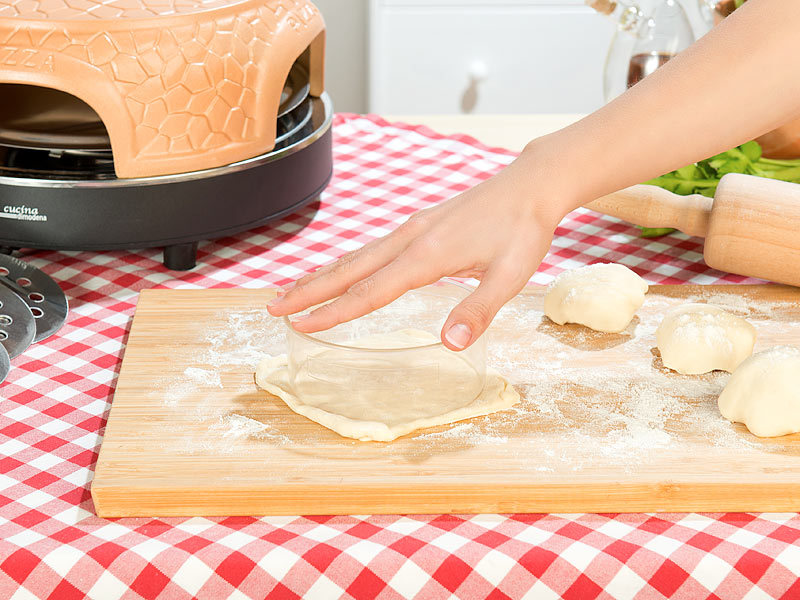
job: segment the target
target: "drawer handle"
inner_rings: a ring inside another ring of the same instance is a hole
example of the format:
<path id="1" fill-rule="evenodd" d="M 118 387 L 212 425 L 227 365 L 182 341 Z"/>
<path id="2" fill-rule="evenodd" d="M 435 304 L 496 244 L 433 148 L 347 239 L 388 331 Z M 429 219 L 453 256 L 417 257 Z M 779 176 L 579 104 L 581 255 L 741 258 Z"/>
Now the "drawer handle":
<path id="1" fill-rule="evenodd" d="M 488 77 L 489 73 L 489 68 L 486 62 L 482 60 L 475 60 L 470 64 L 468 72 L 471 80 L 475 82 L 480 82 L 484 80 Z"/>
<path id="2" fill-rule="evenodd" d="M 489 67 L 485 61 L 479 59 L 472 62 L 468 67 L 467 73 L 469 78 L 469 81 L 461 97 L 461 113 L 472 113 L 477 105 L 479 97 L 478 85 L 489 77 Z"/>

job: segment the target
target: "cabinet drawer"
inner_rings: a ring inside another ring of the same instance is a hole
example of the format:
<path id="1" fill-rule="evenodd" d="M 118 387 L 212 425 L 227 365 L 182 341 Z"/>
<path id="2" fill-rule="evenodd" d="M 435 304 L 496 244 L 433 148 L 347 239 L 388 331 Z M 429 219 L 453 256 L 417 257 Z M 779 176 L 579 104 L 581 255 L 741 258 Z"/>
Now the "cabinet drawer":
<path id="1" fill-rule="evenodd" d="M 491 4 L 471 2 L 418 5 L 411 2 L 395 2 L 374 0 L 372 4 L 370 43 L 370 111 L 399 114 L 440 113 L 588 113 L 602 104 L 602 73 L 607 49 L 615 26 L 580 3 L 511 2 Z"/>

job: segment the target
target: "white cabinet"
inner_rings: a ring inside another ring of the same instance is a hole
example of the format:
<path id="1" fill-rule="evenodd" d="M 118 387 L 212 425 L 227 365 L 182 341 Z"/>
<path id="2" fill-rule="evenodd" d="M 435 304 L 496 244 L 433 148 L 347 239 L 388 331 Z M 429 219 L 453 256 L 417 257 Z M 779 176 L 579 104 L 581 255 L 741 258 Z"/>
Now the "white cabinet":
<path id="1" fill-rule="evenodd" d="M 602 72 L 606 51 L 615 26 L 584 5 L 582 0 L 554 2 L 467 2 L 426 2 L 373 0 L 371 8 L 369 106 L 371 111 L 387 114 L 452 113 L 569 113 L 588 112 L 602 104 Z"/>
<path id="2" fill-rule="evenodd" d="M 370 0 L 369 110 L 383 114 L 524 113 L 586 113 L 602 105 L 602 73 L 607 49 L 615 28 L 613 23 L 584 5 L 583 0 L 433 0 Z"/>

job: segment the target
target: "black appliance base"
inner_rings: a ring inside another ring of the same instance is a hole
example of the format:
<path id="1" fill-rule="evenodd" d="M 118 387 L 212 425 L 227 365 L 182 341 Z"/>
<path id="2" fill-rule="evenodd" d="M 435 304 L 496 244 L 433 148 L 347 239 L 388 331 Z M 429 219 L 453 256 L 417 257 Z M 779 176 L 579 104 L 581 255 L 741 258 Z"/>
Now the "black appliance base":
<path id="1" fill-rule="evenodd" d="M 3 176 L 0 165 L 0 252 L 9 252 L 16 248 L 37 248 L 53 250 L 107 250 L 164 247 L 164 264 L 168 269 L 183 270 L 194 268 L 198 241 L 220 238 L 251 229 L 291 213 L 315 201 L 327 185 L 332 175 L 332 108 L 327 96 L 314 100 L 314 115 L 301 139 L 279 150 L 235 164 L 193 173 L 134 179 L 75 180 Z"/>

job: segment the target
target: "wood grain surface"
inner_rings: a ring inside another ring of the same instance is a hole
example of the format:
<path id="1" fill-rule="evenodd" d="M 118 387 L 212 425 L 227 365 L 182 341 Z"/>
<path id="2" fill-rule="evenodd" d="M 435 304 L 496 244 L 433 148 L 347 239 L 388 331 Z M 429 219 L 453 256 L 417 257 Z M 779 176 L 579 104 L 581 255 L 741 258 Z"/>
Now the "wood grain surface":
<path id="1" fill-rule="evenodd" d="M 255 387 L 252 366 L 262 353 L 283 353 L 282 323 L 268 316 L 263 306 L 274 295 L 272 290 L 150 290 L 142 292 L 133 322 L 91 490 L 98 516 L 167 516 L 518 512 L 790 511 L 800 510 L 800 435 L 762 440 L 719 416 L 715 400 L 728 375 L 681 376 L 667 371 L 660 363 L 653 333 L 666 307 L 688 300 L 712 302 L 748 318 L 758 329 L 757 351 L 776 344 L 800 343 L 800 290 L 781 286 L 652 286 L 644 306 L 624 334 L 601 334 L 572 324 L 560 328 L 541 315 L 542 288 L 531 287 L 502 310 L 491 331 L 489 363 L 506 375 L 523 395 L 523 402 L 508 411 L 411 434 L 387 444 L 346 439 L 294 413 L 280 401 Z"/>

